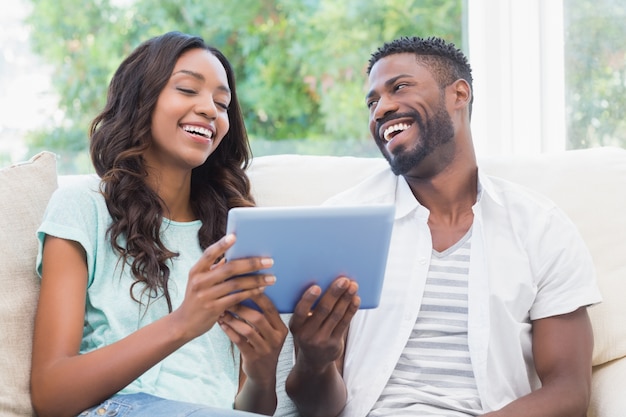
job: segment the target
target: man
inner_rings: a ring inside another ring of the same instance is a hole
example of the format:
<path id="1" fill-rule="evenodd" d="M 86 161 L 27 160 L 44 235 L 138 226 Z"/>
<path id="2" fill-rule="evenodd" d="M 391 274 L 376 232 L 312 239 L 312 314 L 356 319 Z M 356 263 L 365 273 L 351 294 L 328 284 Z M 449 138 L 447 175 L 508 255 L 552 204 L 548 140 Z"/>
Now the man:
<path id="1" fill-rule="evenodd" d="M 585 306 L 601 301 L 590 256 L 575 227 L 554 204 L 540 196 L 502 180 L 489 177 L 478 169 L 471 136 L 472 76 L 466 57 L 455 46 L 437 38 L 400 38 L 379 48 L 368 61 L 369 90 L 366 96 L 370 133 L 391 167 L 331 200 L 331 204 L 396 204 L 396 215 L 381 304 L 376 310 L 358 310 L 357 284 L 345 278 L 338 279 L 312 310 L 313 301 L 321 296 L 319 287 L 311 287 L 297 307 L 290 324 L 296 348 L 296 361 L 285 388 L 304 416 L 499 416 L 584 417 L 589 402 L 593 337 Z"/>

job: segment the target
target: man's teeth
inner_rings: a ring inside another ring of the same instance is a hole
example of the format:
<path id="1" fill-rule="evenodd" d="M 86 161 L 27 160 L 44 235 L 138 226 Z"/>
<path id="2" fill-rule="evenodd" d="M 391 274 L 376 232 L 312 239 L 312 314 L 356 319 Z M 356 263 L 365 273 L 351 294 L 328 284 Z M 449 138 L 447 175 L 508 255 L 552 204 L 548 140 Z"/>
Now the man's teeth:
<path id="1" fill-rule="evenodd" d="M 210 130 L 202 127 L 196 126 L 183 126 L 183 129 L 188 132 L 193 134 L 197 134 L 205 137 L 211 139 L 214 133 Z"/>
<path id="2" fill-rule="evenodd" d="M 387 127 L 389 128 L 386 128 L 383 134 L 384 140 L 388 142 L 389 141 L 391 140 L 391 135 L 396 132 L 400 131 L 404 131 L 410 127 L 410 124 L 404 123 L 400 123 Z"/>

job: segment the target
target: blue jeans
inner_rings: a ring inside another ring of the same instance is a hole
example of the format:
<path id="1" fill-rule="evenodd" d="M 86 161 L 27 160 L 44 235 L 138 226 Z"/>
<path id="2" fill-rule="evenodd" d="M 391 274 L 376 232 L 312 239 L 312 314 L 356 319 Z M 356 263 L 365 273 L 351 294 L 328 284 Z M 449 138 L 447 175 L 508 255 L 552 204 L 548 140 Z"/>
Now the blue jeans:
<path id="1" fill-rule="evenodd" d="M 142 393 L 134 394 L 116 395 L 99 405 L 86 410 L 79 415 L 79 417 L 185 417 L 189 416 L 194 417 L 253 417 L 262 415 L 230 409 L 221 409 L 203 405 L 165 399 L 147 394 Z"/>

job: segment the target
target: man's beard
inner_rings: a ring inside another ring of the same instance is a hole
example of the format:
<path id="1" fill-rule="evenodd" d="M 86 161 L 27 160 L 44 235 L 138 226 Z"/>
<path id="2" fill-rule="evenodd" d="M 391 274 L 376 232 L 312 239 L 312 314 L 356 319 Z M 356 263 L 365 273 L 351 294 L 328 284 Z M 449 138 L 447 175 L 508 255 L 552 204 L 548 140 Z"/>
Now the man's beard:
<path id="1" fill-rule="evenodd" d="M 418 126 L 421 143 L 417 143 L 411 144 L 412 149 L 407 149 L 405 145 L 399 145 L 393 150 L 393 155 L 389 155 L 385 147 L 385 142 L 378 135 L 376 142 L 383 155 L 389 163 L 392 171 L 395 175 L 404 175 L 422 162 L 428 156 L 441 146 L 450 142 L 454 136 L 454 129 L 452 121 L 442 102 L 441 104 L 433 115 L 425 121 L 418 112 L 403 113 L 402 117 L 411 117 Z"/>

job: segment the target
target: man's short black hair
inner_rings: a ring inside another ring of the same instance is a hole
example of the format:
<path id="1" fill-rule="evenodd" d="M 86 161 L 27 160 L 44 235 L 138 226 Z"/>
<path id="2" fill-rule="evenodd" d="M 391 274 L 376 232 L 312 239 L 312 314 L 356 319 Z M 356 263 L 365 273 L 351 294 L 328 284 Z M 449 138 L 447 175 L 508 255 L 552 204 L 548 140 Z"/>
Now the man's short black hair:
<path id="1" fill-rule="evenodd" d="M 372 54 L 369 60 L 367 71 L 368 76 L 376 62 L 387 56 L 402 53 L 410 53 L 415 54 L 418 61 L 428 67 L 439 84 L 442 89 L 459 79 L 464 79 L 470 86 L 473 91 L 471 68 L 465 55 L 454 44 L 437 37 L 422 38 L 418 37 L 402 37 L 385 44 Z"/>

